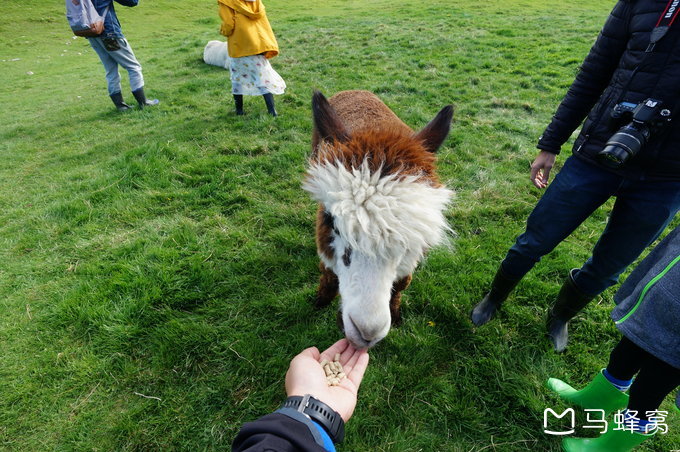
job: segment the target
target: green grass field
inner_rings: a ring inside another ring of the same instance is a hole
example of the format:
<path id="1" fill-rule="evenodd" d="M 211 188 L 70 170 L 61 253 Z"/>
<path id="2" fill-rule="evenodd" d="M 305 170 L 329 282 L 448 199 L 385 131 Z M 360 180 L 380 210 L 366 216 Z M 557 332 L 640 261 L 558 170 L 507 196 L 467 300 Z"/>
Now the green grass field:
<path id="1" fill-rule="evenodd" d="M 119 114 L 108 99 L 102 65 L 84 39 L 72 39 L 60 2 L 4 0 L 0 4 L 0 410 L 0 449 L 9 451 L 134 450 L 225 450 L 242 424 L 274 410 L 284 398 L 283 379 L 290 358 L 306 346 L 326 347 L 340 338 L 333 308 L 317 312 L 310 306 L 318 276 L 313 231 L 315 205 L 301 189 L 311 134 L 310 98 L 314 88 L 328 94 L 357 88 L 375 91 L 407 124 L 420 129 L 448 102 L 456 105 L 454 130 L 438 156 L 441 176 L 458 195 L 447 216 L 457 233 L 450 248 L 434 250 L 416 273 L 403 308 L 404 323 L 375 348 L 341 451 L 558 451 L 560 439 L 542 433 L 544 408 L 567 408 L 543 386 L 550 375 L 583 385 L 602 367 L 619 336 L 609 317 L 614 289 L 607 290 L 572 324 L 572 343 L 564 355 L 554 355 L 544 334 L 544 315 L 569 268 L 582 265 L 607 220 L 608 203 L 532 271 L 517 289 L 500 318 L 475 332 L 468 318 L 469 310 L 483 295 L 497 266 L 541 194 L 528 180 L 528 166 L 536 152 L 535 143 L 567 89 L 614 1 L 505 0 L 497 2 L 431 0 L 298 2 L 267 0 L 268 14 L 282 50 L 272 64 L 290 86 L 285 95 L 277 97 L 278 119 L 267 116 L 263 99 L 246 98 L 244 118 L 233 115 L 228 72 L 201 62 L 205 42 L 221 38 L 215 1 L 144 0 L 136 9 L 117 8 L 123 29 L 144 68 L 147 94 L 162 100 L 158 108 Z M 669 434 L 658 436 L 641 450 L 668 451 L 680 445 L 680 422 L 677 415 L 668 417 Z M 662 408 L 672 410 L 670 397 Z"/>

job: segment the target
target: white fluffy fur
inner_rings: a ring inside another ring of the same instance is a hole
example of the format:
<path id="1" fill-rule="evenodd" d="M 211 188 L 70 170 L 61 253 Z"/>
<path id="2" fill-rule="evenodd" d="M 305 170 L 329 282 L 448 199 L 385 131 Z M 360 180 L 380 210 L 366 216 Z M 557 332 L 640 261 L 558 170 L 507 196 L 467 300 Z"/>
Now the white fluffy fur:
<path id="1" fill-rule="evenodd" d="M 229 69 L 229 59 L 227 46 L 226 42 L 215 40 L 213 40 L 208 42 L 204 49 L 203 58 L 205 63 L 212 65 Z"/>
<path id="2" fill-rule="evenodd" d="M 421 178 L 394 174 L 380 178 L 380 171 L 371 174 L 368 163 L 364 161 L 360 167 L 348 171 L 340 161 L 324 162 L 310 166 L 304 187 L 334 218 L 336 228 L 353 250 L 369 256 L 374 256 L 390 260 L 399 259 L 416 251 L 418 261 L 422 256 L 423 252 L 443 241 L 449 228 L 443 213 L 452 198 L 452 191 L 442 187 L 434 187 Z"/>

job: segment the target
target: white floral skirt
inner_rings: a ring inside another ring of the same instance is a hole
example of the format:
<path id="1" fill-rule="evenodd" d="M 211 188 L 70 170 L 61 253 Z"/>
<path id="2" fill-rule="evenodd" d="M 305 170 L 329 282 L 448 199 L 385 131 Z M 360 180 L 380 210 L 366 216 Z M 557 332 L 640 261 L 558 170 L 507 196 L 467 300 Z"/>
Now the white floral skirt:
<path id="1" fill-rule="evenodd" d="M 286 87 L 285 81 L 281 77 L 272 67 L 267 58 L 262 55 L 254 55 L 237 58 L 230 58 L 230 63 L 229 67 L 230 71 L 232 87 L 232 94 L 241 95 L 251 95 L 255 96 L 269 93 L 274 94 L 283 94 Z"/>

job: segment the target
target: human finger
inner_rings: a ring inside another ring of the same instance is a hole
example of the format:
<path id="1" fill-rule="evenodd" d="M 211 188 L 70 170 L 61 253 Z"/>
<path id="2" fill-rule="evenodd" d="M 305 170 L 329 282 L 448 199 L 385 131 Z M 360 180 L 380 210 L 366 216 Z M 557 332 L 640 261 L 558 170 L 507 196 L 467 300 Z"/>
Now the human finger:
<path id="1" fill-rule="evenodd" d="M 305 356 L 310 357 L 317 361 L 319 361 L 320 355 L 320 353 L 317 347 L 309 347 L 301 352 L 296 356 Z"/>
<path id="2" fill-rule="evenodd" d="M 542 171 L 539 169 L 534 169 L 534 167 L 532 167 L 531 176 L 531 181 L 535 187 L 539 188 L 543 188 L 541 183 Z"/>
<path id="3" fill-rule="evenodd" d="M 535 184 L 536 184 L 536 180 L 541 169 L 539 165 L 534 161 L 531 165 L 530 168 L 530 180 Z"/>
<path id="4" fill-rule="evenodd" d="M 351 353 L 347 354 L 347 349 L 341 359 L 341 363 L 346 374 L 350 372 L 362 353 L 367 353 L 367 350 L 363 349 L 361 350 L 355 349 L 351 346 L 347 348 L 350 350 L 351 348 Z"/>
<path id="5" fill-rule="evenodd" d="M 542 178 L 541 180 L 545 187 L 546 186 L 547 186 L 551 169 L 550 167 L 546 167 L 543 171 Z"/>
<path id="6" fill-rule="evenodd" d="M 327 349 L 322 352 L 319 359 L 324 360 L 333 361 L 335 357 L 338 353 L 342 355 L 344 351 L 348 348 L 349 342 L 345 337 L 332 345 Z"/>
<path id="7" fill-rule="evenodd" d="M 342 352 L 340 358 L 340 362 L 343 366 L 347 365 L 352 358 L 359 350 L 356 348 L 348 341 L 348 345 L 346 349 Z"/>
<path id="8" fill-rule="evenodd" d="M 358 351 L 357 355 L 352 359 L 356 358 L 355 362 L 354 362 L 346 376 L 351 381 L 355 384 L 358 389 L 363 378 L 365 372 L 367 368 L 369 361 L 369 354 L 364 350 Z"/>

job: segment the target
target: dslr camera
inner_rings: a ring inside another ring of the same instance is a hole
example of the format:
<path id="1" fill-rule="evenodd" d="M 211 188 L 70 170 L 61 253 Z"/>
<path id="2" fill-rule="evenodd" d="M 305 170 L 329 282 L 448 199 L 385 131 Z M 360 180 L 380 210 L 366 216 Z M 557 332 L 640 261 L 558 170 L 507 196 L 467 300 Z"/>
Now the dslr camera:
<path id="1" fill-rule="evenodd" d="M 619 168 L 639 152 L 653 134 L 658 132 L 661 128 L 671 121 L 671 113 L 669 109 L 661 109 L 662 101 L 649 98 L 639 103 L 622 102 L 614 106 L 611 113 L 612 121 L 616 124 L 626 123 L 618 131 L 613 134 L 606 144 L 604 149 L 598 153 L 597 158 L 603 164 L 611 168 Z"/>

